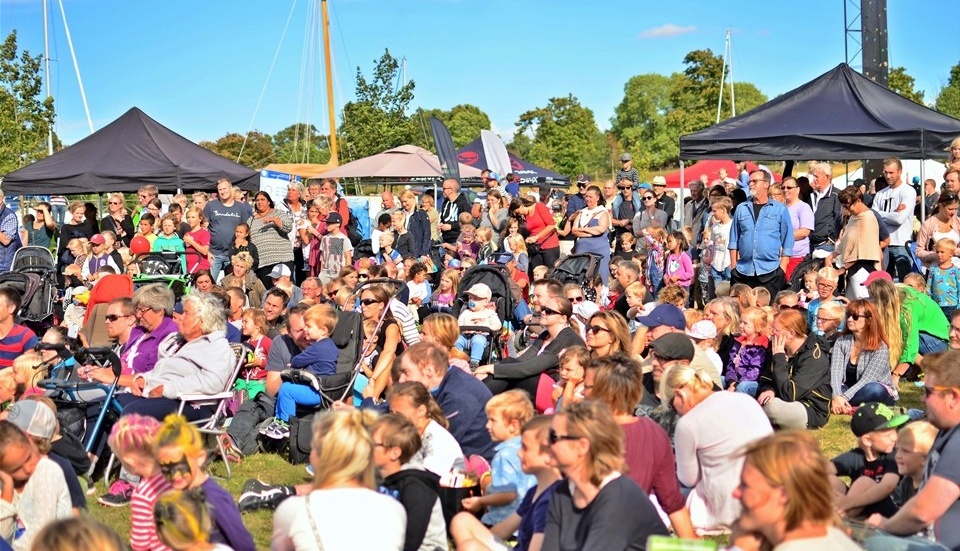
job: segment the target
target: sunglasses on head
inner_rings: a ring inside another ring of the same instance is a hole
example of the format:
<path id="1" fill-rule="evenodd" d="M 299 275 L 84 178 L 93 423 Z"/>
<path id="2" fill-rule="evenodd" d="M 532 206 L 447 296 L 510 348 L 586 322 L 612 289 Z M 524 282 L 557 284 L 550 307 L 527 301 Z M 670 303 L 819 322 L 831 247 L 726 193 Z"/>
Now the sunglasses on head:
<path id="1" fill-rule="evenodd" d="M 566 440 L 573 441 L 578 440 L 582 437 L 573 435 L 564 435 L 558 434 L 555 430 L 551 428 L 548 432 L 548 441 L 550 445 L 554 445 L 562 440 Z"/>

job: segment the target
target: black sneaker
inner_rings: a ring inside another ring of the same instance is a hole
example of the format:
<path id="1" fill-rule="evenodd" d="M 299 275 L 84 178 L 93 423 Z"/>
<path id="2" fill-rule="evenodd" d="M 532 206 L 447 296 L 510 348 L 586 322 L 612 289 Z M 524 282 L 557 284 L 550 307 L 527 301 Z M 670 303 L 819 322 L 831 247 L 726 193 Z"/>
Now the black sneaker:
<path id="1" fill-rule="evenodd" d="M 257 479 L 250 479 L 244 485 L 238 502 L 238 506 L 241 512 L 248 512 L 265 509 L 271 510 L 276 508 L 283 500 L 291 495 L 287 487 L 280 485 L 269 485 Z"/>
<path id="2" fill-rule="evenodd" d="M 114 507 L 121 507 L 129 504 L 134 487 L 131 483 L 121 479 L 117 479 L 110 487 L 107 494 L 99 497 L 97 501 L 103 506 Z"/>

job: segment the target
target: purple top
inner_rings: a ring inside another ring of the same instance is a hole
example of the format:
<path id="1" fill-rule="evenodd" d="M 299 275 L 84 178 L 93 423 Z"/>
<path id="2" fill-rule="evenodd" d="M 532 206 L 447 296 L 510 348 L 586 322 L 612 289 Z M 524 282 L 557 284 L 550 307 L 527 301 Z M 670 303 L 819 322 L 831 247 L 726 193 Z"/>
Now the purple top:
<path id="1" fill-rule="evenodd" d="M 769 360 L 768 348 L 768 342 L 765 338 L 761 338 L 755 343 L 746 343 L 740 338 L 736 338 L 730 352 L 730 358 L 724 378 L 727 386 L 734 382 L 738 383 L 746 381 L 758 381 L 761 370 Z"/>
<path id="2" fill-rule="evenodd" d="M 127 343 L 121 353 L 121 358 L 125 372 L 144 373 L 153 370 L 157 361 L 159 343 L 171 333 L 176 333 L 179 329 L 171 317 L 164 317 L 158 327 L 149 333 L 142 327 L 138 325 L 132 329 Z"/>
<path id="3" fill-rule="evenodd" d="M 797 201 L 793 206 L 786 206 L 795 232 L 798 229 L 806 228 L 812 232 L 814 228 L 814 215 L 811 206 L 803 201 Z M 805 257 L 810 251 L 810 241 L 808 236 L 801 239 L 795 239 L 792 257 Z"/>

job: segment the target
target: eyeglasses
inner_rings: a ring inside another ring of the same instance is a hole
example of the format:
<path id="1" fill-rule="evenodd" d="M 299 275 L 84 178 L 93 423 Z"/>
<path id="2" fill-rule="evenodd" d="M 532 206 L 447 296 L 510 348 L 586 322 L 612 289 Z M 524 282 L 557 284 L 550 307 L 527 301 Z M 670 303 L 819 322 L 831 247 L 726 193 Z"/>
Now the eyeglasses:
<path id="1" fill-rule="evenodd" d="M 619 186 L 617 187 L 621 190 L 628 190 L 632 189 L 632 186 Z"/>
<path id="2" fill-rule="evenodd" d="M 135 309 L 137 315 L 143 316 L 146 313 L 152 310 L 151 308 L 144 306 L 140 306 Z"/>
<path id="3" fill-rule="evenodd" d="M 131 315 L 119 315 L 109 314 L 103 317 L 108 322 L 114 322 L 121 318 L 131 317 Z"/>
<path id="4" fill-rule="evenodd" d="M 551 446 L 557 444 L 560 440 L 565 440 L 572 441 L 579 440 L 583 437 L 572 435 L 564 435 L 558 434 L 555 430 L 551 428 L 548 432 L 548 441 Z"/>
<path id="5" fill-rule="evenodd" d="M 547 307 L 542 307 L 541 310 L 541 316 L 548 315 L 562 315 L 561 312 L 555 310 Z"/>
<path id="6" fill-rule="evenodd" d="M 928 386 L 924 385 L 922 387 L 925 398 L 929 398 L 934 392 L 942 392 L 954 389 L 957 387 L 947 386 Z"/>
<path id="7" fill-rule="evenodd" d="M 367 306 L 378 303 L 381 302 L 375 299 L 363 299 L 359 302 L 363 305 Z"/>
<path id="8" fill-rule="evenodd" d="M 573 303 L 580 303 L 584 301 L 585 300 L 584 296 L 575 296 L 573 297 L 568 297 L 568 301 L 569 300 Z"/>
<path id="9" fill-rule="evenodd" d="M 832 322 L 839 321 L 837 318 L 828 318 L 820 316 L 817 316 L 816 319 L 817 322 L 820 323 Z"/>
<path id="10" fill-rule="evenodd" d="M 818 288 L 831 289 L 837 288 L 836 287 L 836 285 L 833 285 L 825 283 L 819 283 L 818 281 L 817 286 Z"/>
<path id="11" fill-rule="evenodd" d="M 116 205 L 122 204 L 122 202 L 118 201 L 109 201 L 109 204 Z"/>
<path id="12" fill-rule="evenodd" d="M 607 328 L 601 326 L 595 325 L 591 325 L 587 327 L 587 331 L 592 332 L 590 333 L 596 334 L 600 332 L 604 332 L 611 333 L 611 331 Z"/>
<path id="13" fill-rule="evenodd" d="M 339 289 L 335 290 L 332 290 L 327 293 L 327 296 L 330 298 L 335 298 L 336 294 L 338 293 Z"/>
<path id="14" fill-rule="evenodd" d="M 864 319 L 868 319 L 871 317 L 869 314 L 863 313 L 849 313 L 847 316 L 848 318 L 853 320 L 854 321 L 858 321 L 862 318 Z"/>

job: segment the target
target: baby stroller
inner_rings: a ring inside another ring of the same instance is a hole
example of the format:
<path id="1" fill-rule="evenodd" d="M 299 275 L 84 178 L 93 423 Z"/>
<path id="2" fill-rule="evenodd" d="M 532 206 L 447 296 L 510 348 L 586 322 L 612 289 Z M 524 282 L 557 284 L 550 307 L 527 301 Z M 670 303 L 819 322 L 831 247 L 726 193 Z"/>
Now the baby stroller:
<path id="1" fill-rule="evenodd" d="M 493 331 L 485 327 L 461 327 L 462 331 L 487 332 L 487 346 L 483 354 L 482 364 L 494 362 L 507 356 L 507 343 L 511 337 L 513 328 L 518 327 L 518 321 L 515 317 L 516 304 L 510 286 L 510 277 L 504 265 L 493 265 L 477 265 L 466 270 L 461 278 L 458 294 L 452 306 L 452 315 L 459 318 L 468 301 L 466 291 L 476 284 L 485 284 L 491 289 L 491 301 L 503 326 L 501 330 Z"/>
<path id="2" fill-rule="evenodd" d="M 17 315 L 18 321 L 29 327 L 39 335 L 48 327 L 57 323 L 54 308 L 57 295 L 56 266 L 52 253 L 47 248 L 27 246 L 20 249 L 15 253 L 10 272 L 0 274 L 0 285 L 15 288 L 21 295 L 21 307 Z"/>
<path id="3" fill-rule="evenodd" d="M 140 274 L 133 276 L 133 280 L 135 288 L 152 283 L 160 283 L 169 287 L 174 293 L 176 301 L 180 300 L 184 294 L 190 282 L 190 277 L 183 270 L 181 257 L 183 253 L 171 252 L 153 252 L 142 255 L 138 260 Z"/>
<path id="4" fill-rule="evenodd" d="M 574 283 L 580 286 L 586 300 L 595 302 L 597 298 L 593 283 L 594 279 L 599 273 L 599 267 L 602 257 L 589 253 L 570 254 L 559 262 L 548 277 L 556 280 L 563 284 Z"/>

